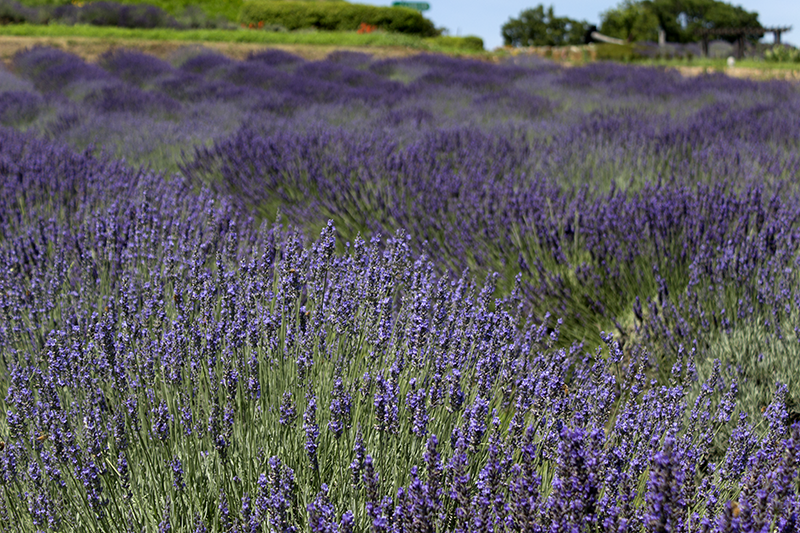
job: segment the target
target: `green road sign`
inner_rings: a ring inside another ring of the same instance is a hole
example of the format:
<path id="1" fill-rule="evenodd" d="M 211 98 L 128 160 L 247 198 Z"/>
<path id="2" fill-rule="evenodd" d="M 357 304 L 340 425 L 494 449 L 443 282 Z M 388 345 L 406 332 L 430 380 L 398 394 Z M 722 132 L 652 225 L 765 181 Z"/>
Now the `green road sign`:
<path id="1" fill-rule="evenodd" d="M 391 4 L 396 7 L 405 7 L 417 10 L 421 12 L 426 11 L 430 9 L 430 4 L 426 2 L 414 2 L 396 1 Z"/>

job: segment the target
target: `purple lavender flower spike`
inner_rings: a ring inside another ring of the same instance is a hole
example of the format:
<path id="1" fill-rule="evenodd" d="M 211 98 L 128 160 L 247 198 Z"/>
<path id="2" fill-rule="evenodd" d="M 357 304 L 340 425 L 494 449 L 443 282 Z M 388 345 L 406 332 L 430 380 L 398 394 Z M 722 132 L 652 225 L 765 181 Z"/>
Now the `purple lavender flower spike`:
<path id="1" fill-rule="evenodd" d="M 317 454 L 319 434 L 319 428 L 316 422 L 316 397 L 310 394 L 307 398 L 307 405 L 303 419 L 303 427 L 306 436 L 305 447 L 306 454 L 308 458 L 311 469 L 317 472 L 318 468 L 318 459 Z"/>
<path id="2" fill-rule="evenodd" d="M 286 426 L 292 426 L 295 420 L 297 415 L 291 392 L 286 390 L 283 394 L 280 406 L 280 413 L 279 424 Z"/>
<path id="3" fill-rule="evenodd" d="M 309 515 L 308 523 L 310 530 L 314 533 L 338 533 L 339 525 L 336 519 L 336 515 L 335 510 L 328 497 L 328 486 L 322 483 L 321 490 L 316 496 L 314 500 L 306 507 Z"/>
<path id="4" fill-rule="evenodd" d="M 687 466 L 683 463 L 681 451 L 676 448 L 676 443 L 671 437 L 667 437 L 661 450 L 654 455 L 645 497 L 647 504 L 646 512 L 644 518 L 645 524 L 649 531 L 657 531 L 662 532 L 678 530 L 684 523 L 686 519 L 686 507 L 687 503 L 684 499 L 684 489 L 683 485 L 685 481 L 684 470 Z"/>

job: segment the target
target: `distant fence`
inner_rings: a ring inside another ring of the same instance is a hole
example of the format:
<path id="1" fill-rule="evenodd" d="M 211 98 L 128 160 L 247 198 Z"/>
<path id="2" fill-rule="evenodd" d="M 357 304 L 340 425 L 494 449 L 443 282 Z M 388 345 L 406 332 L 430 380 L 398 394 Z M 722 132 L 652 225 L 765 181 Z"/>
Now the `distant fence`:
<path id="1" fill-rule="evenodd" d="M 746 37 L 751 36 L 763 37 L 767 33 L 773 33 L 775 44 L 781 44 L 781 33 L 792 31 L 792 26 L 786 27 L 758 28 L 724 28 L 700 29 L 694 32 L 702 38 L 702 49 L 704 57 L 708 57 L 709 53 L 709 41 L 711 37 L 733 36 L 737 37 L 736 44 L 736 59 L 740 59 L 744 56 L 745 42 Z"/>
<path id="2" fill-rule="evenodd" d="M 555 61 L 566 61 L 575 62 L 592 61 L 596 60 L 597 53 L 595 45 L 554 46 L 518 47 L 504 47 L 504 50 L 513 56 L 526 55 L 531 55 L 554 60 Z"/>

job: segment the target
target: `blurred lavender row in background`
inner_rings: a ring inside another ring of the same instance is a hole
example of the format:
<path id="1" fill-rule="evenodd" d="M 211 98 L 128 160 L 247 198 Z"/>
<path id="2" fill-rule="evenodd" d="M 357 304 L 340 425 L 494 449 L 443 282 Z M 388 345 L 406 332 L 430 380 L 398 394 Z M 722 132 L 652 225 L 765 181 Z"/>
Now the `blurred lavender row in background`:
<path id="1" fill-rule="evenodd" d="M 199 7 L 188 4 L 174 17 L 156 5 L 141 3 L 127 4 L 100 0 L 95 2 L 47 3 L 39 4 L 21 3 L 14 0 L 0 0 L 0 24 L 60 24 L 65 25 L 86 24 L 96 26 L 110 26 L 128 28 L 173 28 L 177 29 L 196 28 L 237 28 L 236 24 L 220 16 L 209 16 Z"/>

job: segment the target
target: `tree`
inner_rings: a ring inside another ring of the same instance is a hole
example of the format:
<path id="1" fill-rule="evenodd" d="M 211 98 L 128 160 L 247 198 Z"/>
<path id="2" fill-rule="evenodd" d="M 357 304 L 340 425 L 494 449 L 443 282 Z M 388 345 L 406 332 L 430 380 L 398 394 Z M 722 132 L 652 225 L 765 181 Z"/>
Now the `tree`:
<path id="1" fill-rule="evenodd" d="M 738 6 L 734 6 L 719 0 L 624 0 L 619 6 L 603 13 L 600 32 L 607 35 L 632 41 L 643 40 L 656 40 L 659 27 L 665 30 L 667 41 L 684 43 L 700 40 L 695 31 L 699 29 L 728 28 L 762 28 L 758 20 L 758 12 L 749 12 Z M 726 37 L 733 42 L 735 37 Z"/>
<path id="2" fill-rule="evenodd" d="M 589 26 L 587 22 L 574 20 L 567 17 L 555 17 L 552 5 L 547 9 L 541 4 L 536 7 L 522 11 L 517 19 L 511 18 L 502 27 L 502 35 L 506 46 L 555 46 L 583 44 L 585 34 Z"/>
<path id="3" fill-rule="evenodd" d="M 600 33 L 608 36 L 626 40 L 630 42 L 641 41 L 657 41 L 660 23 L 659 19 L 649 4 L 641 1 L 629 0 L 624 0 L 617 8 L 608 10 L 601 15 L 601 21 Z"/>

